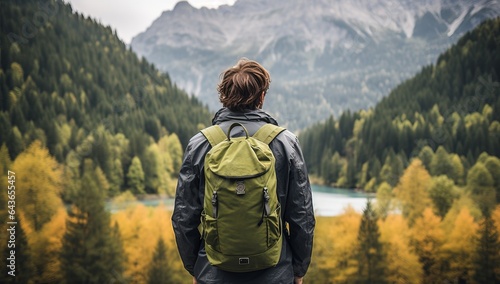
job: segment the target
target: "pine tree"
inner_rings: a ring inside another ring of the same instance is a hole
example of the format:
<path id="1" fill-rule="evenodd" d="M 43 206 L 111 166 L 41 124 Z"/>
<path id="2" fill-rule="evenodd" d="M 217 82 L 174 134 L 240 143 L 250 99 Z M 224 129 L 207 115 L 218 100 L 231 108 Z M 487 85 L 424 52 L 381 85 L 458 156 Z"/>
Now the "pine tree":
<path id="1" fill-rule="evenodd" d="M 430 166 L 430 170 L 431 174 L 436 176 L 441 175 L 446 175 L 450 177 L 452 176 L 453 168 L 452 162 L 450 158 L 450 156 L 446 150 L 443 146 L 439 146 L 436 152 L 431 161 Z"/>
<path id="2" fill-rule="evenodd" d="M 444 218 L 446 214 L 451 207 L 454 201 L 460 197 L 459 192 L 452 180 L 445 175 L 442 175 L 437 177 L 433 177 L 429 191 L 429 196 L 433 203 L 435 209 L 435 213 L 442 218 Z"/>
<path id="3" fill-rule="evenodd" d="M 498 157 L 490 156 L 485 160 L 484 164 L 490 173 L 493 179 L 495 189 L 496 193 L 496 197 L 497 203 L 500 203 L 500 160 Z"/>
<path id="4" fill-rule="evenodd" d="M 145 190 L 145 173 L 144 173 L 140 159 L 136 156 L 132 159 L 132 163 L 129 168 L 127 175 L 127 183 L 130 188 L 131 191 L 135 194 L 141 194 L 145 193 L 144 188 Z"/>
<path id="5" fill-rule="evenodd" d="M 500 283 L 500 243 L 497 229 L 491 216 L 488 213 L 480 225 L 478 233 L 479 236 L 477 240 L 476 257 L 474 263 L 474 280 L 479 284 Z"/>
<path id="6" fill-rule="evenodd" d="M 388 183 L 384 182 L 382 183 L 381 183 L 377 189 L 376 194 L 377 201 L 376 204 L 376 210 L 379 216 L 383 219 L 385 219 L 388 215 L 392 208 L 391 209 L 392 197 L 392 193 L 393 189 L 392 188 Z"/>
<path id="7" fill-rule="evenodd" d="M 488 213 L 495 207 L 496 203 L 496 194 L 494 186 L 494 180 L 492 176 L 486 167 L 481 162 L 477 162 L 473 167 L 469 169 L 467 176 L 467 180 L 466 189 L 470 193 L 472 197 L 481 209 L 481 211 Z"/>
<path id="8" fill-rule="evenodd" d="M 378 218 L 372 206 L 371 200 L 368 200 L 362 216 L 361 222 L 358 233 L 358 239 L 359 245 L 356 257 L 358 262 L 358 271 L 356 279 L 356 283 L 386 283 L 386 256 L 383 250 L 383 246 L 380 240 L 380 234 L 378 224 L 377 225 Z"/>
<path id="9" fill-rule="evenodd" d="M 105 207 L 105 191 L 97 186 L 97 177 L 91 160 L 85 160 L 84 165 L 84 171 L 79 190 L 72 197 L 72 207 L 68 214 L 67 230 L 63 238 L 62 261 L 62 269 L 66 283 L 110 283 L 111 280 L 116 280 L 123 270 L 121 249 L 114 244 L 118 241 L 110 226 L 110 216 Z"/>
<path id="10" fill-rule="evenodd" d="M 160 237 L 157 243 L 150 266 L 150 269 L 148 275 L 148 284 L 167 284 L 171 282 L 169 275 L 167 253 L 167 248 L 164 241 L 162 237 Z"/>

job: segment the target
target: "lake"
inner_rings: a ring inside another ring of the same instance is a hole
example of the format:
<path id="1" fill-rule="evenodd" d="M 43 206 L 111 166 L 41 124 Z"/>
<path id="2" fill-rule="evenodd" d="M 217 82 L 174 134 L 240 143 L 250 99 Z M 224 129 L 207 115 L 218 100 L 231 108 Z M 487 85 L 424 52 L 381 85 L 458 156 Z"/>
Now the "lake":
<path id="1" fill-rule="evenodd" d="M 315 214 L 319 216 L 335 216 L 341 214 L 347 206 L 350 206 L 360 213 L 362 212 L 366 205 L 367 199 L 371 198 L 374 202 L 375 198 L 375 194 L 371 194 L 347 189 L 334 188 L 325 186 L 312 185 L 313 203 Z"/>
<path id="2" fill-rule="evenodd" d="M 319 216 L 333 216 L 341 214 L 348 205 L 352 207 L 357 211 L 361 213 L 366 204 L 367 198 L 371 197 L 374 201 L 374 194 L 369 194 L 361 192 L 345 189 L 334 188 L 326 186 L 312 185 L 313 197 L 313 203 L 315 214 Z M 173 205 L 173 198 L 164 198 L 162 199 L 158 199 L 135 201 L 123 203 L 119 205 L 107 203 L 107 209 L 113 212 L 121 210 L 131 205 L 142 203 L 147 206 L 155 207 L 161 204 L 164 204 L 172 209 Z"/>

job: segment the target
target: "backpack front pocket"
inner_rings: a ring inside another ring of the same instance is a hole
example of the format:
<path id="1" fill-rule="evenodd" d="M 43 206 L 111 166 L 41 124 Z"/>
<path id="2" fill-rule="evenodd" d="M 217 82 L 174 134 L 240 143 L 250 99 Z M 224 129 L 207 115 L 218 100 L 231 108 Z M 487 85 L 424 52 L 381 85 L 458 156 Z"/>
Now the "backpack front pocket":
<path id="1" fill-rule="evenodd" d="M 282 230 L 281 225 L 281 221 L 280 206 L 278 206 L 275 211 L 273 211 L 270 215 L 265 217 L 266 218 L 267 234 L 267 245 L 268 247 L 272 247 L 278 241 L 281 236 L 281 232 Z"/>
<path id="2" fill-rule="evenodd" d="M 208 245 L 214 249 L 218 251 L 220 251 L 219 242 L 219 240 L 217 228 L 217 219 L 205 214 L 202 214 L 203 230 L 204 230 L 203 237 L 205 241 L 205 244 Z"/>

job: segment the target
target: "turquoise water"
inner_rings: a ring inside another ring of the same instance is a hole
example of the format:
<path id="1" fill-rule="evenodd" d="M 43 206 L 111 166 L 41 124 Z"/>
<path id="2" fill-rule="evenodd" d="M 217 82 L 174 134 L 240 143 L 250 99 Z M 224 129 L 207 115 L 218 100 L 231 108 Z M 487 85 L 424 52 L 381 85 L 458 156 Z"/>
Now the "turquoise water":
<path id="1" fill-rule="evenodd" d="M 312 185 L 313 199 L 313 204 L 316 216 L 334 216 L 342 214 L 347 207 L 349 206 L 355 209 L 356 211 L 361 212 L 366 205 L 367 199 L 370 198 L 374 201 L 375 199 L 375 195 L 357 191 L 345 189 L 335 188 L 324 186 Z"/>
<path id="2" fill-rule="evenodd" d="M 361 212 L 366 204 L 367 198 L 375 199 L 373 194 L 369 194 L 352 190 L 342 189 L 324 186 L 312 185 L 313 199 L 313 203 L 315 214 L 319 216 L 333 216 L 338 215 L 344 212 L 345 208 L 349 206 L 353 207 L 356 211 Z M 169 208 L 173 208 L 174 200 L 171 198 L 160 198 L 158 199 L 126 202 L 118 205 L 115 204 L 107 203 L 107 209 L 114 213 L 123 209 L 129 206 L 133 206 L 139 204 L 143 204 L 147 206 L 154 207 L 158 206 L 161 204 L 166 206 Z"/>

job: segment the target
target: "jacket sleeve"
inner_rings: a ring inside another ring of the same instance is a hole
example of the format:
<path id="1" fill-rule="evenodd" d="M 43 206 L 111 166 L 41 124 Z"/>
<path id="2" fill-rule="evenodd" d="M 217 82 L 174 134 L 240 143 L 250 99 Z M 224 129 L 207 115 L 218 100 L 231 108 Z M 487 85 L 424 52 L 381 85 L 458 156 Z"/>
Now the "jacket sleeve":
<path id="1" fill-rule="evenodd" d="M 289 141 L 288 158 L 289 167 L 288 174 L 288 194 L 284 217 L 289 226 L 289 240 L 293 255 L 292 263 L 295 276 L 301 277 L 305 275 L 311 261 L 315 223 L 314 211 L 313 207 L 311 187 L 309 182 L 308 173 L 300 146 L 297 138 L 294 134 L 293 138 L 289 137 Z"/>
<path id="2" fill-rule="evenodd" d="M 192 275 L 200 246 L 201 240 L 201 236 L 198 227 L 200 223 L 200 217 L 203 205 L 201 204 L 200 191 L 200 182 L 201 178 L 200 175 L 202 168 L 200 164 L 202 161 L 197 153 L 200 147 L 196 147 L 196 141 L 202 138 L 195 135 L 191 140 L 186 149 L 178 179 L 176 191 L 174 210 L 172 216 L 172 223 L 178 249 L 180 255 L 186 270 Z"/>

